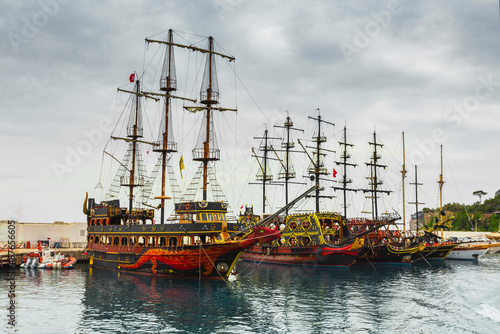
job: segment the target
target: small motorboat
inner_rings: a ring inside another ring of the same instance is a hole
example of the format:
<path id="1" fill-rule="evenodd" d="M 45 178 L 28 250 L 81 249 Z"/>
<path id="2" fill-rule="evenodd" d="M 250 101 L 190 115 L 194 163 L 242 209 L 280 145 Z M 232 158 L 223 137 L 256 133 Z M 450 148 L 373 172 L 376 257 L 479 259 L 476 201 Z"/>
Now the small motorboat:
<path id="1" fill-rule="evenodd" d="M 58 269 L 71 269 L 76 262 L 76 258 L 68 256 L 64 256 L 62 252 L 57 252 L 52 249 L 42 249 L 40 243 L 38 247 L 38 252 L 32 252 L 27 254 L 23 259 L 23 264 L 21 264 L 21 268 L 35 268 Z"/>

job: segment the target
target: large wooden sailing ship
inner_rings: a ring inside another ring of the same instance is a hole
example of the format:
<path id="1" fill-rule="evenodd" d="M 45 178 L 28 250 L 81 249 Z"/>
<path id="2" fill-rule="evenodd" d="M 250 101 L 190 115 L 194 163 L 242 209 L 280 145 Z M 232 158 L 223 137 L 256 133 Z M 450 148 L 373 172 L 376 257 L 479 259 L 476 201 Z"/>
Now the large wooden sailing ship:
<path id="1" fill-rule="evenodd" d="M 215 139 L 213 113 L 232 109 L 219 107 L 219 92 L 215 58 L 220 57 L 233 61 L 233 57 L 215 51 L 213 37 L 208 37 L 208 47 L 204 49 L 189 45 L 180 44 L 173 41 L 174 31 L 170 30 L 165 40 L 146 39 L 146 43 L 157 43 L 166 47 L 158 93 L 146 92 L 141 89 L 141 82 L 137 80 L 133 91 L 121 90 L 131 95 L 130 111 L 126 137 L 112 136 L 114 140 L 127 142 L 128 146 L 124 159 L 120 160 L 107 152 L 119 164 L 118 173 L 107 194 L 107 200 L 97 203 L 95 199 L 87 197 L 84 204 L 84 212 L 87 216 L 88 226 L 88 241 L 86 249 L 91 265 L 109 269 L 158 275 L 175 275 L 200 277 L 228 277 L 243 250 L 258 242 L 270 242 L 278 237 L 280 231 L 255 224 L 245 230 L 238 230 L 239 224 L 228 222 L 228 202 L 223 200 L 208 200 L 207 184 L 216 182 L 210 174 L 213 170 L 212 164 L 221 158 Z M 193 151 L 193 160 L 201 163 L 197 173 L 187 192 L 197 188 L 195 180 L 201 179 L 202 198 L 197 200 L 191 195 L 176 201 L 173 215 L 167 221 L 165 217 L 166 202 L 170 199 L 166 192 L 170 155 L 178 149 L 173 139 L 172 124 L 172 99 L 180 99 L 194 104 L 196 100 L 173 95 L 177 89 L 177 82 L 174 61 L 174 48 L 184 48 L 207 55 L 198 105 L 184 106 L 187 111 L 204 113 L 201 131 L 197 145 Z M 138 202 L 139 197 L 152 197 L 147 193 L 152 191 L 151 181 L 144 174 L 144 166 L 140 150 L 143 145 L 150 145 L 153 151 L 159 153 L 157 169 L 161 169 L 161 193 L 153 198 L 158 203 L 154 205 Z M 158 102 L 161 98 L 164 102 L 158 141 L 150 142 L 143 139 L 142 98 L 153 99 Z M 128 207 L 122 207 L 118 195 L 121 186 L 128 190 Z M 155 213 L 160 210 L 159 221 L 155 221 Z"/>
<path id="2" fill-rule="evenodd" d="M 379 169 L 388 167 L 380 162 L 381 157 L 380 150 L 383 146 L 380 142 L 377 142 L 377 136 L 375 132 L 373 134 L 373 140 L 369 143 L 373 148 L 369 162 L 366 163 L 370 170 L 369 185 L 368 189 L 362 189 L 363 192 L 370 194 L 366 197 L 371 201 L 372 218 L 350 218 L 348 224 L 351 233 L 362 233 L 371 229 L 373 230 L 365 235 L 365 246 L 358 256 L 357 261 L 361 263 L 380 264 L 409 264 L 415 261 L 419 256 L 419 252 L 424 248 L 417 242 L 410 242 L 406 240 L 395 222 L 399 220 L 399 216 L 389 217 L 385 214 L 379 216 L 378 207 L 378 203 L 379 193 L 386 194 L 390 194 L 390 190 L 381 189 L 382 182 L 379 175 Z M 344 127 L 344 140 L 340 144 L 344 147 L 342 161 L 337 163 L 344 166 L 344 180 L 346 173 L 346 168 L 349 164 L 346 158 L 348 156 L 346 148 L 348 144 L 347 143 L 346 129 Z M 344 203 L 345 200 L 346 182 L 343 180 L 342 185 L 339 189 L 344 191 Z M 373 229 L 378 226 L 380 229 Z"/>
<path id="3" fill-rule="evenodd" d="M 322 187 L 320 182 L 328 173 L 324 163 L 324 157 L 328 150 L 321 145 L 327 141 L 320 128 L 325 124 L 334 125 L 322 119 L 318 112 L 318 117 L 309 117 L 317 122 L 317 133 L 312 140 L 314 144 L 312 157 L 302 143 L 298 141 L 310 160 L 308 171 L 315 186 L 315 194 L 310 196 L 314 198 L 315 208 L 314 212 L 291 214 L 287 213 L 284 218 L 272 221 L 276 226 L 280 226 L 281 238 L 267 243 L 261 242 L 247 249 L 240 259 L 260 263 L 332 267 L 348 267 L 352 265 L 363 246 L 363 238 L 352 235 L 347 227 L 345 217 L 338 213 L 320 211 L 320 199 L 330 196 L 321 195 Z M 295 172 L 291 163 L 291 151 L 295 147 L 290 135 L 290 130 L 300 130 L 294 128 L 292 120 L 288 116 L 284 125 L 286 140 L 281 144 L 284 151 L 284 159 L 279 159 L 281 165 L 280 178 L 284 179 L 286 205 L 288 202 L 288 185 L 295 176 Z M 245 212 L 240 215 L 240 223 L 245 226 L 252 226 L 259 223 L 260 217 L 253 214 L 253 209 L 247 208 Z M 259 164 L 260 169 L 257 179 L 263 182 L 263 189 L 265 189 L 265 183 L 272 179 L 268 173 L 265 151 L 262 160 Z M 264 147 L 277 152 L 268 143 L 267 130 L 265 136 L 261 138 L 266 141 Z M 266 197 L 264 192 L 263 201 L 263 210 L 265 210 Z"/>

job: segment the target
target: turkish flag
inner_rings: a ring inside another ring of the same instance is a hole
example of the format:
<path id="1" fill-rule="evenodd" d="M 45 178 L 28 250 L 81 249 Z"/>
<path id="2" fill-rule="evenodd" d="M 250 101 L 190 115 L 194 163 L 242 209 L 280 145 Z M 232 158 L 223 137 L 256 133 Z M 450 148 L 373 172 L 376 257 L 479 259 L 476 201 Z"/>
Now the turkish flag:
<path id="1" fill-rule="evenodd" d="M 135 73 L 134 73 L 130 75 L 129 79 L 131 83 L 135 81 Z"/>
<path id="2" fill-rule="evenodd" d="M 334 167 L 333 169 L 333 177 L 336 178 L 337 172 Z"/>

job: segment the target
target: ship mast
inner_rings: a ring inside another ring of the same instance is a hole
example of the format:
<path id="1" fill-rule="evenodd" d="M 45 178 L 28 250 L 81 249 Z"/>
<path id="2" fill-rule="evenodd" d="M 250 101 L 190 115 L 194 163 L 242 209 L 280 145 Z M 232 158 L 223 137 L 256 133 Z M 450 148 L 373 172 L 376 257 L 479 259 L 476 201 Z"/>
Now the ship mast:
<path id="1" fill-rule="evenodd" d="M 378 188 L 382 183 L 382 181 L 379 181 L 377 174 L 377 169 L 382 168 L 384 169 L 388 166 L 377 163 L 382 158 L 377 152 L 377 147 L 383 147 L 383 145 L 377 142 L 376 134 L 374 131 L 373 136 L 373 142 L 368 143 L 373 146 L 373 154 L 369 162 L 365 163 L 366 165 L 370 167 L 371 176 L 369 176 L 371 189 L 364 189 L 363 192 L 370 192 L 372 201 L 372 216 L 373 220 L 378 220 L 378 205 L 377 201 L 378 197 L 378 193 L 385 193 L 388 195 L 393 191 L 386 190 L 382 190 Z"/>
<path id="2" fill-rule="evenodd" d="M 281 147 L 284 148 L 285 156 L 284 161 L 280 159 L 275 151 L 277 157 L 281 164 L 283 172 L 278 173 L 278 178 L 284 179 L 285 187 L 285 206 L 288 205 L 288 186 L 290 182 L 289 180 L 295 178 L 296 174 L 293 167 L 291 163 L 291 157 L 290 153 L 298 151 L 291 151 L 295 146 L 294 142 L 290 139 L 290 131 L 292 130 L 299 131 L 303 132 L 303 129 L 295 128 L 293 126 L 293 122 L 288 115 L 283 126 L 275 125 L 276 128 L 284 128 L 286 133 L 286 141 L 282 143 Z M 286 215 L 288 215 L 288 208 L 286 211 Z"/>
<path id="3" fill-rule="evenodd" d="M 347 161 L 351 157 L 347 151 L 347 147 L 353 147 L 354 145 L 347 142 L 347 133 L 346 126 L 344 126 L 343 133 L 343 140 L 339 143 L 342 148 L 343 146 L 342 155 L 340 161 L 335 161 L 336 164 L 343 166 L 343 173 L 342 178 L 340 182 L 342 186 L 340 187 L 333 187 L 333 189 L 338 190 L 343 190 L 344 218 L 347 218 L 347 191 L 352 191 L 356 192 L 359 190 L 355 189 L 347 188 L 348 184 L 352 183 L 352 179 L 347 178 L 347 166 L 357 167 L 357 164 L 351 163 Z"/>
<path id="4" fill-rule="evenodd" d="M 273 158 L 269 157 L 268 153 L 274 150 L 272 145 L 270 144 L 270 140 L 277 139 L 281 139 L 276 137 L 269 137 L 268 130 L 266 129 L 263 137 L 254 137 L 254 139 L 261 139 L 261 142 L 259 146 L 259 151 L 263 152 L 263 156 L 261 157 L 258 156 L 252 147 L 253 156 L 256 157 L 257 161 L 259 165 L 259 172 L 257 175 L 257 180 L 262 182 L 263 196 L 262 200 L 263 204 L 262 212 L 265 213 L 266 203 L 266 183 L 269 182 L 270 184 L 277 185 L 276 183 L 271 183 L 273 176 L 271 173 L 268 173 L 269 169 L 269 165 L 268 164 L 270 159 L 277 160 Z M 259 157 L 262 159 L 262 164 L 259 160 Z"/>
<path id="5" fill-rule="evenodd" d="M 415 213 L 416 219 L 416 232 L 418 236 L 419 223 L 418 216 L 418 205 L 420 204 L 424 204 L 426 203 L 418 202 L 418 187 L 419 185 L 423 185 L 422 183 L 418 183 L 417 178 L 417 167 L 415 164 L 415 181 L 414 183 L 410 183 L 411 185 L 415 185 L 415 202 L 409 202 L 409 204 L 415 204 L 416 210 L 416 215 Z M 425 217 L 425 216 L 424 214 L 423 221 L 424 223 Z"/>
<path id="6" fill-rule="evenodd" d="M 317 136 L 313 137 L 312 141 L 316 143 L 315 147 L 306 146 L 309 148 L 313 148 L 313 158 L 308 154 L 306 149 L 299 140 L 298 142 L 303 148 L 307 155 L 311 163 L 309 169 L 309 174 L 311 174 L 311 180 L 315 182 L 316 187 L 315 192 L 315 212 L 319 212 L 319 198 L 333 198 L 333 196 L 320 196 L 320 175 L 327 175 L 328 173 L 321 158 L 321 157 L 327 155 L 323 151 L 335 152 L 321 147 L 322 143 L 326 142 L 326 137 L 321 135 L 321 124 L 324 123 L 329 125 L 334 126 L 334 123 L 329 122 L 322 119 L 321 117 L 319 108 L 315 110 L 317 110 L 318 114 L 317 118 L 309 116 L 308 118 L 317 121 L 318 126 L 317 131 Z"/>
<path id="7" fill-rule="evenodd" d="M 192 112 L 201 111 L 205 111 L 205 117 L 198 141 L 198 146 L 193 151 L 193 161 L 202 161 L 203 177 L 202 185 L 203 195 L 203 200 L 207 201 L 208 169 L 209 161 L 216 161 L 220 160 L 220 151 L 216 145 L 215 135 L 213 132 L 213 110 L 224 111 L 237 111 L 234 109 L 215 107 L 219 102 L 219 91 L 216 70 L 215 55 L 227 58 L 231 61 L 235 58 L 214 51 L 214 41 L 212 37 L 208 37 L 208 49 L 192 48 L 203 53 L 208 53 L 206 60 L 203 80 L 200 92 L 200 103 L 204 105 L 200 107 L 183 107 L 187 110 Z"/>
<path id="8" fill-rule="evenodd" d="M 161 195 L 154 198 L 161 200 L 160 208 L 161 216 L 160 221 L 163 225 L 165 218 L 165 200 L 171 198 L 166 196 L 165 187 L 166 189 L 167 168 L 167 154 L 177 152 L 177 143 L 173 141 L 171 111 L 171 99 L 173 98 L 197 102 L 194 100 L 172 95 L 173 92 L 177 90 L 177 83 L 174 58 L 174 53 L 173 46 L 182 46 L 173 43 L 173 31 L 171 28 L 168 33 L 168 41 L 145 40 L 148 42 L 153 42 L 166 44 L 166 48 L 162 71 L 160 79 L 160 89 L 165 94 L 159 94 L 148 92 L 144 94 L 158 96 L 164 96 L 164 113 L 162 119 L 163 127 L 160 126 L 160 133 L 158 142 L 156 142 L 156 148 L 153 150 L 161 154 L 162 177 L 161 182 Z"/>
<path id="9" fill-rule="evenodd" d="M 111 138 L 115 140 L 123 140 L 129 143 L 129 152 L 131 152 L 132 159 L 130 168 L 128 168 L 123 164 L 117 160 L 129 173 L 129 176 L 120 176 L 120 185 L 129 188 L 129 215 L 132 215 L 134 192 L 134 188 L 140 186 L 144 186 L 144 181 L 141 175 L 137 175 L 137 155 L 139 151 L 139 147 L 138 146 L 140 142 L 148 144 L 153 144 L 138 139 L 143 137 L 142 118 L 140 102 L 140 97 L 144 96 L 140 90 L 140 81 L 137 79 L 136 84 L 135 91 L 129 91 L 118 89 L 118 91 L 121 91 L 135 95 L 133 109 L 129 117 L 127 128 L 127 138 L 116 137 L 112 136 Z M 112 156 L 115 160 L 117 159 Z"/>
<path id="10" fill-rule="evenodd" d="M 137 81 L 136 86 L 136 97 L 135 95 L 136 100 L 135 107 L 135 121 L 133 125 L 132 133 L 127 135 L 133 139 L 132 144 L 132 167 L 130 172 L 129 193 L 129 211 L 132 215 L 133 191 L 134 187 L 136 186 L 135 181 L 134 183 L 135 171 L 136 159 L 137 143 L 136 141 L 139 136 L 138 131 L 139 111 L 139 107 L 140 81 Z"/>
<path id="11" fill-rule="evenodd" d="M 440 154 L 441 168 L 441 172 L 439 177 L 439 181 L 437 181 L 439 185 L 440 203 L 440 209 L 439 213 L 440 217 L 440 223 L 441 221 L 443 216 L 442 195 L 442 189 L 445 182 L 443 179 L 443 162 L 442 145 L 440 145 Z M 441 226 L 441 238 L 443 238 L 443 229 Z"/>
<path id="12" fill-rule="evenodd" d="M 405 199 L 405 180 L 407 172 L 405 165 L 405 147 L 404 132 L 402 132 L 402 136 L 403 154 L 403 163 L 401 172 L 402 176 L 402 201 L 403 205 L 402 209 L 403 215 L 403 229 L 406 230 L 406 221 L 405 208 L 406 204 Z"/>

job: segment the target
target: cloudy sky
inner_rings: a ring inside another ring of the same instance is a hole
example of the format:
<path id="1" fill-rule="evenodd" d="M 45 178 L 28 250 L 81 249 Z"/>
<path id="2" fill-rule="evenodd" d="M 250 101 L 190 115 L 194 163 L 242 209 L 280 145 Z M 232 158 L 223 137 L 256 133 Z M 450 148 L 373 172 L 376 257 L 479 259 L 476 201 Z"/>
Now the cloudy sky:
<path id="1" fill-rule="evenodd" d="M 489 198 L 500 188 L 498 166 L 500 165 L 500 26 L 498 1 L 242 1 L 242 0 L 215 0 L 215 1 L 67 1 L 67 0 L 24 1 L 0 0 L 1 60 L 0 148 L 2 162 L 0 180 L 0 219 L 16 219 L 23 222 L 85 221 L 82 209 L 85 192 L 93 194 L 100 175 L 108 176 L 108 170 L 101 171 L 102 152 L 112 129 L 107 122 L 120 115 L 124 97 L 117 93 L 116 87 L 131 88 L 128 78 L 134 71 L 142 76 L 157 47 L 145 47 L 144 39 L 150 36 L 162 39 L 170 27 L 192 44 L 211 34 L 224 51 L 236 57 L 236 63 L 228 64 L 221 60 L 220 68 L 230 79 L 220 77 L 222 101 L 227 96 L 226 108 L 237 106 L 238 112 L 218 115 L 217 123 L 223 130 L 218 132 L 223 160 L 217 172 L 233 209 L 252 203 L 261 211 L 260 188 L 247 183 L 254 181 L 257 165 L 250 148 L 258 146 L 254 136 L 260 136 L 267 126 L 273 136 L 281 136 L 281 131 L 272 126 L 282 124 L 288 112 L 296 126 L 305 130 L 295 136 L 305 140 L 313 135 L 314 124 L 308 117 L 318 115 L 336 124 L 335 127 L 324 127 L 329 140 L 326 147 L 337 150 L 337 154 L 327 159 L 327 168 L 333 168 L 333 160 L 339 155 L 337 141 L 345 124 L 348 129 L 348 139 L 356 145 L 352 154 L 359 166 L 351 176 L 356 187 L 367 188 L 365 176 L 370 141 L 376 129 L 378 140 L 385 144 L 381 162 L 389 166 L 383 175 L 384 186 L 395 192 L 384 200 L 385 209 L 402 211 L 400 172 L 402 161 L 401 133 L 404 131 L 408 172 L 406 201 L 414 201 L 414 189 L 408 183 L 414 182 L 414 165 L 418 164 L 419 200 L 429 207 L 438 207 L 439 146 L 443 144 L 445 185 L 444 202 L 472 203 L 478 199 L 471 192 L 483 189 Z M 189 144 L 195 136 L 191 124 L 197 124 L 196 116 L 186 115 L 179 106 L 175 116 L 177 137 L 186 161 L 185 179 L 189 180 L 195 169 L 189 161 Z M 275 186 L 269 192 L 267 212 L 282 205 L 283 187 Z M 350 196 L 349 210 L 356 216 L 367 208 L 362 193 Z M 321 205 L 326 210 L 341 210 L 338 198 Z M 148 104 L 149 119 L 153 127 L 158 106 Z M 299 169 L 308 165 L 297 157 L 297 181 L 305 182 Z M 188 76 L 181 64 L 177 67 L 179 83 Z M 193 95 L 191 86 L 178 94 Z M 413 206 L 407 205 L 407 211 L 413 211 Z"/>

